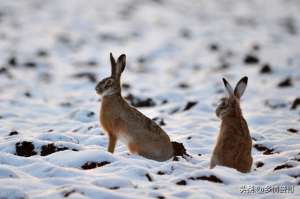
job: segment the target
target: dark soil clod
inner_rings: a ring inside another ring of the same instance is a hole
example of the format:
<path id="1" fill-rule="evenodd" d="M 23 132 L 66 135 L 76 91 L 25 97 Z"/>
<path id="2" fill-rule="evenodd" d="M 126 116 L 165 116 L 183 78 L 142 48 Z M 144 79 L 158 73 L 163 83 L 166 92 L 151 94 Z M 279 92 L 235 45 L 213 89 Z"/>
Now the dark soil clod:
<path id="1" fill-rule="evenodd" d="M 93 117 L 95 114 L 96 113 L 91 111 L 87 113 L 87 117 Z"/>
<path id="2" fill-rule="evenodd" d="M 249 54 L 245 56 L 243 62 L 244 60 L 244 63 L 249 65 L 252 64 L 258 64 L 259 62 L 259 58 L 258 57 L 254 55 Z"/>
<path id="3" fill-rule="evenodd" d="M 161 104 L 163 105 L 168 103 L 168 101 L 169 100 L 165 99 L 163 100 L 162 100 Z"/>
<path id="4" fill-rule="evenodd" d="M 196 101 L 189 101 L 186 105 L 183 110 L 184 111 L 190 110 L 193 106 L 197 105 L 198 102 Z"/>
<path id="5" fill-rule="evenodd" d="M 122 89 L 123 89 L 127 90 L 131 88 L 131 85 L 127 83 L 122 83 Z"/>
<path id="6" fill-rule="evenodd" d="M 13 77 L 12 73 L 5 67 L 1 67 L 0 70 L 0 76 L 2 74 L 7 76 L 8 78 L 12 79 Z"/>
<path id="7" fill-rule="evenodd" d="M 64 197 L 69 197 L 71 194 L 76 193 L 76 189 L 75 191 L 74 189 L 69 191 L 64 192 Z"/>
<path id="8" fill-rule="evenodd" d="M 293 110 L 297 109 L 298 106 L 300 106 L 300 98 L 297 97 L 293 102 L 291 108 Z"/>
<path id="9" fill-rule="evenodd" d="M 42 49 L 38 50 L 36 54 L 38 55 L 36 56 L 43 57 L 47 57 L 48 56 L 48 52 L 45 50 Z"/>
<path id="10" fill-rule="evenodd" d="M 153 101 L 154 100 L 150 98 L 142 99 L 137 97 L 131 94 L 130 94 L 124 98 L 127 100 L 128 100 L 131 105 L 135 107 L 152 107 L 156 105 L 157 104 Z"/>
<path id="11" fill-rule="evenodd" d="M 114 187 L 109 187 L 109 189 L 114 190 L 120 189 L 120 187 L 116 186 Z"/>
<path id="12" fill-rule="evenodd" d="M 112 162 L 104 161 L 102 162 L 86 162 L 81 168 L 85 170 L 93 169 L 95 168 L 104 166 L 111 163 Z"/>
<path id="13" fill-rule="evenodd" d="M 288 168 L 292 168 L 293 166 L 288 164 L 285 164 L 277 166 L 274 168 L 274 171 Z"/>
<path id="14" fill-rule="evenodd" d="M 7 74 L 8 72 L 7 68 L 5 67 L 1 67 L 0 70 L 0 74 Z"/>
<path id="15" fill-rule="evenodd" d="M 187 185 L 187 184 L 186 180 L 181 180 L 176 183 L 178 185 Z"/>
<path id="16" fill-rule="evenodd" d="M 293 86 L 292 79 L 289 77 L 283 80 L 284 81 L 279 82 L 277 86 L 281 88 L 288 87 L 289 87 Z"/>
<path id="17" fill-rule="evenodd" d="M 211 175 L 209 176 L 192 177 L 188 178 L 191 180 L 204 180 L 216 183 L 223 183 L 223 181 L 219 179 L 219 178 L 214 175 Z"/>
<path id="18" fill-rule="evenodd" d="M 147 172 L 145 175 L 149 182 L 152 182 L 153 180 L 153 179 Z"/>
<path id="19" fill-rule="evenodd" d="M 147 60 L 147 58 L 143 56 L 141 56 L 137 58 L 137 62 L 140 64 L 144 64 Z"/>
<path id="20" fill-rule="evenodd" d="M 51 144 L 44 145 L 42 146 L 41 151 L 41 156 L 46 156 L 56 152 L 61 151 L 67 150 L 70 148 L 64 147 L 57 147 L 53 144 L 55 143 L 49 143 Z"/>
<path id="21" fill-rule="evenodd" d="M 209 45 L 209 49 L 212 51 L 218 51 L 219 49 L 219 45 L 217 43 L 213 43 Z"/>
<path id="22" fill-rule="evenodd" d="M 181 83 L 177 86 L 182 89 L 186 89 L 190 87 L 187 83 Z"/>
<path id="23" fill-rule="evenodd" d="M 270 102 L 272 101 L 266 100 L 264 104 L 266 104 L 264 105 L 272 109 L 284 108 L 287 107 L 287 104 L 286 104 L 282 102 L 274 103 Z"/>
<path id="24" fill-rule="evenodd" d="M 32 96 L 32 94 L 28 91 L 27 90 L 24 94 L 25 97 L 31 98 Z"/>
<path id="25" fill-rule="evenodd" d="M 18 135 L 20 133 L 16 131 L 11 131 L 9 134 L 9 136 Z"/>
<path id="26" fill-rule="evenodd" d="M 165 126 L 166 124 L 163 118 L 156 117 L 152 119 L 154 121 L 160 125 L 161 126 Z"/>
<path id="27" fill-rule="evenodd" d="M 189 156 L 191 155 L 187 154 L 186 150 L 183 144 L 181 143 L 179 143 L 174 141 L 172 142 L 171 142 L 173 146 L 174 153 L 173 155 L 175 159 L 176 156 L 180 156 L 184 158 L 185 156 Z"/>
<path id="28" fill-rule="evenodd" d="M 179 161 L 179 158 L 176 156 L 174 156 L 173 159 L 173 161 Z"/>
<path id="29" fill-rule="evenodd" d="M 296 178 L 300 178 L 300 175 L 290 175 L 291 177 Z M 300 185 L 300 181 L 299 184 L 297 185 Z"/>
<path id="30" fill-rule="evenodd" d="M 254 147 L 255 148 L 259 151 L 263 151 L 263 154 L 266 155 L 270 155 L 275 153 L 279 153 L 278 152 L 274 152 L 274 149 L 270 149 L 265 146 L 264 146 L 260 144 L 255 144 Z"/>
<path id="31" fill-rule="evenodd" d="M 260 161 L 256 162 L 255 166 L 256 164 L 256 168 L 259 168 L 264 166 L 264 163 Z"/>
<path id="32" fill-rule="evenodd" d="M 298 157 L 293 158 L 292 160 L 300 162 L 300 158 Z"/>
<path id="33" fill-rule="evenodd" d="M 90 82 L 95 83 L 97 82 L 97 79 L 96 74 L 89 72 L 83 72 L 75 74 L 72 76 L 75 78 L 85 78 L 89 80 Z"/>
<path id="34" fill-rule="evenodd" d="M 98 65 L 97 61 L 93 60 L 89 60 L 91 61 L 87 61 L 86 64 L 88 66 L 94 67 Z"/>
<path id="35" fill-rule="evenodd" d="M 165 172 L 161 171 L 158 171 L 157 174 L 160 175 L 165 175 Z"/>
<path id="36" fill-rule="evenodd" d="M 288 132 L 293 133 L 297 133 L 298 131 L 299 130 L 292 128 L 287 129 Z"/>
<path id="37" fill-rule="evenodd" d="M 13 67 L 17 66 L 18 62 L 17 63 L 17 58 L 13 56 L 9 58 L 7 62 L 8 62 L 9 65 Z"/>
<path id="38" fill-rule="evenodd" d="M 20 156 L 29 157 L 37 154 L 34 150 L 35 148 L 33 144 L 31 143 L 33 142 L 24 141 L 22 142 L 17 142 L 15 146 L 16 146 L 16 155 Z"/>
<path id="39" fill-rule="evenodd" d="M 24 64 L 25 67 L 30 68 L 34 68 L 38 65 L 34 62 L 30 61 L 26 62 Z"/>
<path id="40" fill-rule="evenodd" d="M 260 70 L 260 73 L 263 74 L 268 74 L 272 73 L 272 70 L 270 65 L 268 64 L 264 64 Z"/>

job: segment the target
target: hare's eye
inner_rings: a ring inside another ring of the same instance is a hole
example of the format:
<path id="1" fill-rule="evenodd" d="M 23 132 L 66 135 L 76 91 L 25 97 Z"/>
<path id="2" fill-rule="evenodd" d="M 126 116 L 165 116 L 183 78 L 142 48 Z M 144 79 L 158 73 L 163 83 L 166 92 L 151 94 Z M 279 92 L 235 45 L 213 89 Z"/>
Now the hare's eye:
<path id="1" fill-rule="evenodd" d="M 107 88 L 112 85 L 112 81 L 107 81 L 105 84 L 105 88 Z"/>
<path id="2" fill-rule="evenodd" d="M 220 105 L 222 106 L 226 106 L 226 101 L 224 100 L 222 100 Z"/>

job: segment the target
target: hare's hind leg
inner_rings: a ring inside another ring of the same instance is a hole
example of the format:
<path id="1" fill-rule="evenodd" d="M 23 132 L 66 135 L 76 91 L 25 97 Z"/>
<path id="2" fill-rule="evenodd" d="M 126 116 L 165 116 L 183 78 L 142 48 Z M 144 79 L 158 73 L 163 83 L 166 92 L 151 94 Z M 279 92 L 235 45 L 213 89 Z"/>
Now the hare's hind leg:
<path id="1" fill-rule="evenodd" d="M 117 141 L 117 137 L 114 135 L 110 134 L 108 135 L 109 137 L 108 150 L 107 148 L 108 152 L 113 153 L 114 153 L 115 148 Z"/>

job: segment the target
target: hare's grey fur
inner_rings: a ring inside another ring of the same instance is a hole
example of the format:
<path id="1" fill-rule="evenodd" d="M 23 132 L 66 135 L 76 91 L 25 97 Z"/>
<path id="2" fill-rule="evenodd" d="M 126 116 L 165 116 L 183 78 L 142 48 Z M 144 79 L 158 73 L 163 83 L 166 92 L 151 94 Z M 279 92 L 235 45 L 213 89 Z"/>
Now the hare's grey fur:
<path id="1" fill-rule="evenodd" d="M 221 127 L 214 150 L 212 156 L 210 164 L 210 168 L 214 168 L 216 165 L 220 165 L 234 168 L 241 172 L 250 172 L 253 160 L 251 155 L 252 143 L 247 123 L 242 114 L 240 106 L 240 99 L 243 94 L 247 86 L 248 78 L 244 76 L 237 84 L 234 91 L 228 82 L 223 78 L 223 82 L 229 96 L 221 99 L 221 104 L 217 107 L 216 111 L 216 115 L 222 120 Z"/>
<path id="2" fill-rule="evenodd" d="M 100 113 L 100 123 L 108 135 L 109 140 L 108 149 L 109 152 L 113 153 L 118 139 L 127 145 L 131 153 L 136 153 L 147 158 L 159 161 L 164 161 L 170 159 L 173 155 L 173 146 L 168 135 L 154 122 L 126 102 L 121 95 L 121 87 L 120 81 L 121 75 L 125 68 L 126 64 L 126 57 L 123 53 L 115 62 L 114 56 L 110 53 L 111 69 L 112 72 L 110 77 L 104 79 L 97 84 L 96 89 L 97 93 L 102 96 L 102 103 Z"/>

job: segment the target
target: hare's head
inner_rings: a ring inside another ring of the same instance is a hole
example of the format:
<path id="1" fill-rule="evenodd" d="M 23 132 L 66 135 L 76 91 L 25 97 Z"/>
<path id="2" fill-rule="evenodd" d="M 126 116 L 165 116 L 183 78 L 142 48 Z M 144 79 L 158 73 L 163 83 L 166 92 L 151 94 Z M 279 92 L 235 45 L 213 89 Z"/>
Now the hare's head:
<path id="1" fill-rule="evenodd" d="M 120 80 L 122 72 L 124 71 L 126 63 L 126 55 L 124 54 L 120 55 L 116 62 L 112 54 L 113 53 L 110 53 L 111 69 L 111 76 L 103 79 L 97 84 L 95 89 L 98 94 L 104 96 L 116 94 L 121 92 Z"/>
<path id="2" fill-rule="evenodd" d="M 225 117 L 226 116 L 236 116 L 241 115 L 240 103 L 240 99 L 244 92 L 246 88 L 248 80 L 249 79 L 245 76 L 238 82 L 234 90 L 233 89 L 230 84 L 229 84 L 225 78 L 223 78 L 223 82 L 225 86 L 226 90 L 228 94 L 228 97 L 225 97 L 221 99 L 221 101 L 216 110 L 216 115 L 221 118 Z"/>

